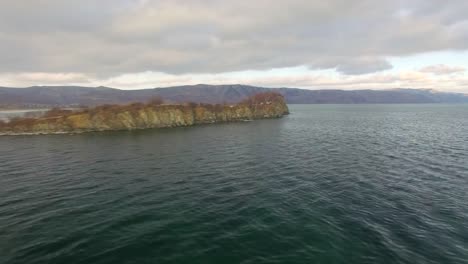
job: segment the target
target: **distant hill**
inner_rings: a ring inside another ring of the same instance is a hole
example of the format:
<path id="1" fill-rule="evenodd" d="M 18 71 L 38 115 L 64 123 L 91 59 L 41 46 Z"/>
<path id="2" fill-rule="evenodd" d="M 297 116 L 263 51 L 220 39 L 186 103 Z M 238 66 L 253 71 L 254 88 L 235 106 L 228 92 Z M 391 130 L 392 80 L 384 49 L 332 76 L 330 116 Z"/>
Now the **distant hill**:
<path id="1" fill-rule="evenodd" d="M 229 103 L 238 102 L 254 94 L 274 90 L 284 95 L 288 104 L 352 104 L 375 103 L 468 103 L 468 96 L 463 94 L 437 92 L 425 89 L 364 90 L 354 90 L 350 91 L 338 90 L 313 90 L 290 88 L 265 88 L 243 85 L 208 85 L 201 84 L 197 85 L 179 86 L 172 87 L 135 90 L 122 90 L 104 87 L 48 86 L 38 86 L 26 88 L 8 88 L 0 87 L 0 108 L 35 108 L 59 106 L 92 106 L 104 104 L 122 104 L 132 102 L 145 102 L 155 97 L 162 97 L 165 101 L 176 102 Z"/>

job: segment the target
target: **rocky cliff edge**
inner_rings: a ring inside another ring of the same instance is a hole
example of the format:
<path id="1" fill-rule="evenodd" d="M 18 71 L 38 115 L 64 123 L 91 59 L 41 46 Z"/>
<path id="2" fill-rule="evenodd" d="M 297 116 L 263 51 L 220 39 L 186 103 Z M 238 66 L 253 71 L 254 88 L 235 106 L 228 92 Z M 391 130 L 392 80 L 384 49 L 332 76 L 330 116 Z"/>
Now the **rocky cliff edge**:
<path id="1" fill-rule="evenodd" d="M 166 104 L 157 100 L 146 104 L 140 103 L 135 103 L 127 105 L 105 105 L 76 111 L 56 109 L 52 109 L 43 116 L 38 118 L 17 118 L 7 122 L 0 122 L 0 135 L 41 134 L 74 133 L 115 130 L 131 130 L 153 128 L 160 128 L 197 125 L 202 124 L 239 121 L 281 117 L 289 112 L 283 96 L 277 93 L 268 92 L 255 95 L 237 104 L 199 104 L 195 103 L 175 104 Z"/>

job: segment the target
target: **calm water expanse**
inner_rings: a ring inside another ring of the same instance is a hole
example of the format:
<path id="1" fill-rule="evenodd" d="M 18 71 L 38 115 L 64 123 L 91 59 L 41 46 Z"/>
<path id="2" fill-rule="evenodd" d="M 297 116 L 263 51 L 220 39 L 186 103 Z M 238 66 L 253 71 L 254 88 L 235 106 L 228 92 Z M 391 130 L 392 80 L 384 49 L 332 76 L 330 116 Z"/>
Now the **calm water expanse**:
<path id="1" fill-rule="evenodd" d="M 0 263 L 301 263 L 468 263 L 468 105 L 291 105 L 291 115 L 282 119 L 181 128 L 130 132 L 111 132 L 70 135 L 0 137 Z"/>
<path id="2" fill-rule="evenodd" d="M 0 110 L 0 121 L 8 121 L 12 118 L 19 117 L 34 117 L 39 116 L 45 113 L 49 109 L 30 109 L 26 110 Z"/>

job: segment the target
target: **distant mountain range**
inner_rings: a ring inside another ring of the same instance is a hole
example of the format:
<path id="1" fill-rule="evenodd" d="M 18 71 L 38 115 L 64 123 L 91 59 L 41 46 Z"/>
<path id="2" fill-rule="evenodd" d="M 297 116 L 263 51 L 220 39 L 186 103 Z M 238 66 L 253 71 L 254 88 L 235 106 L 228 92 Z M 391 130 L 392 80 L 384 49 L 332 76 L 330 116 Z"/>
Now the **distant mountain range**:
<path id="1" fill-rule="evenodd" d="M 290 88 L 265 88 L 243 85 L 208 85 L 201 84 L 197 85 L 179 86 L 164 88 L 159 88 L 135 90 L 122 90 L 104 87 L 50 86 L 37 86 L 26 88 L 12 88 L 0 87 L 0 108 L 35 108 L 59 106 L 67 106 L 71 107 L 80 105 L 87 106 L 92 106 L 104 104 L 120 104 L 134 102 L 145 102 L 156 97 L 160 97 L 170 102 L 232 103 L 240 101 L 254 94 L 269 91 L 276 91 L 285 96 L 287 103 L 292 104 L 352 104 L 395 103 L 468 103 L 468 94 L 438 92 L 426 89 L 363 90 L 354 90 L 350 91 L 338 90 L 313 90 Z"/>

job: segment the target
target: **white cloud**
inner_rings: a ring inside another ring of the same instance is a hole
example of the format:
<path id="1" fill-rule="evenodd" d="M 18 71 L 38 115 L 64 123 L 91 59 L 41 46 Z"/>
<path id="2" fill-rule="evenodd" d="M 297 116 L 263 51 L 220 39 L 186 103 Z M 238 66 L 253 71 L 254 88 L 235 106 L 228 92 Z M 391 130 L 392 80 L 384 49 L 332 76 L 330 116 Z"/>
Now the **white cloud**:
<path id="1" fill-rule="evenodd" d="M 32 72 L 26 73 L 14 73 L 0 74 L 0 82 L 2 85 L 16 87 L 22 87 L 38 85 L 51 85 L 74 84 L 90 84 L 94 81 L 92 78 L 82 73 L 54 73 Z"/>
<path id="2" fill-rule="evenodd" d="M 155 72 L 128 73 L 107 78 L 100 78 L 77 73 L 63 73 L 59 74 L 37 73 L 0 74 L 0 82 L 16 87 L 23 87 L 37 84 L 48 85 L 70 85 L 93 86 L 105 86 L 124 89 L 133 89 L 163 87 L 183 85 L 206 84 L 244 84 L 268 87 L 291 87 L 311 89 L 342 89 L 346 90 L 357 89 L 382 89 L 405 88 L 421 88 L 445 91 L 468 93 L 465 87 L 468 83 L 468 76 L 464 74 L 457 74 L 435 75 L 431 72 L 413 70 L 391 71 L 358 75 L 349 75 L 341 74 L 335 71 L 320 71 L 300 70 L 288 68 L 282 68 L 266 71 L 247 71 L 210 74 L 199 73 L 191 74 L 171 74 Z"/>
<path id="3" fill-rule="evenodd" d="M 466 69 L 465 67 L 457 66 L 451 66 L 440 64 L 436 65 L 432 65 L 424 67 L 419 71 L 423 72 L 432 73 L 436 75 L 444 75 L 456 73 L 461 73 L 466 71 Z"/>

